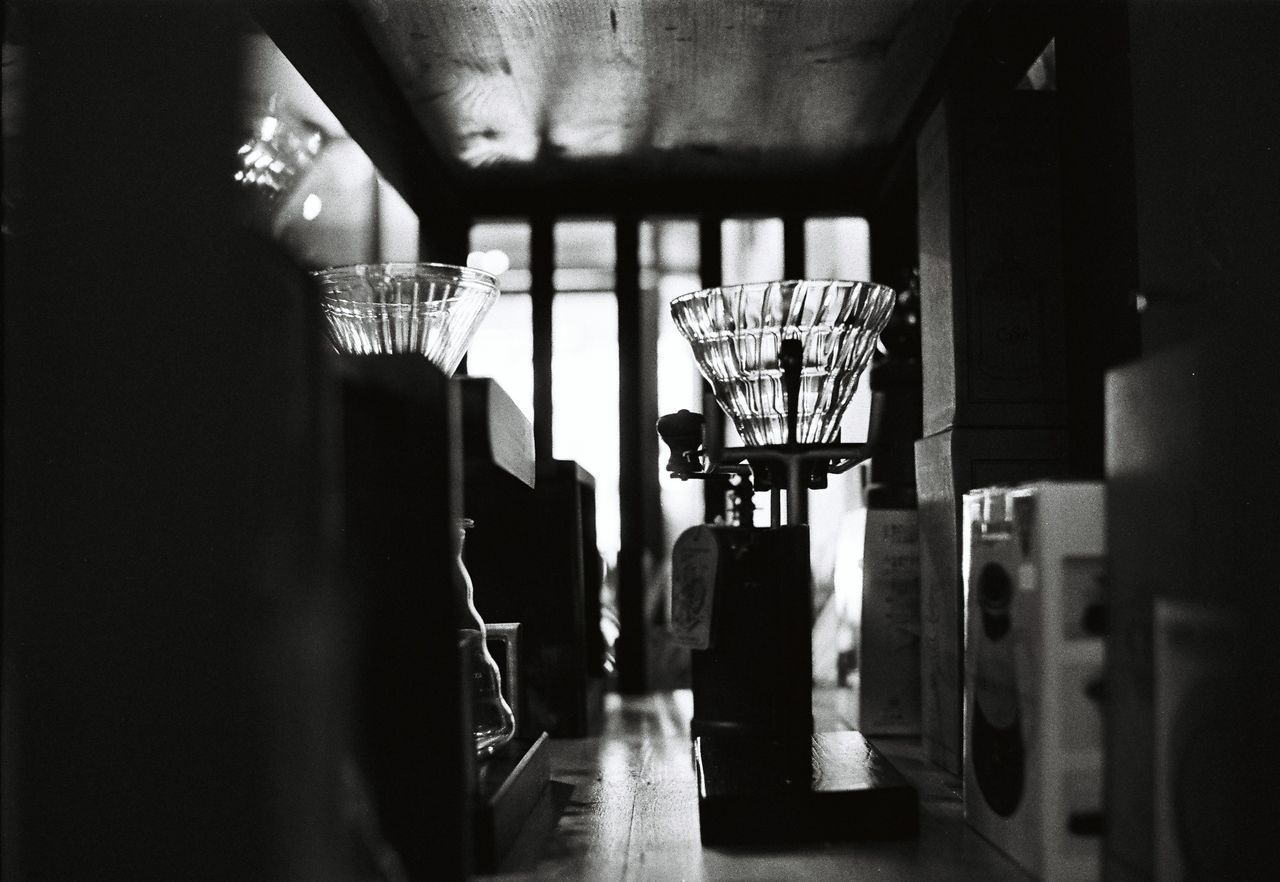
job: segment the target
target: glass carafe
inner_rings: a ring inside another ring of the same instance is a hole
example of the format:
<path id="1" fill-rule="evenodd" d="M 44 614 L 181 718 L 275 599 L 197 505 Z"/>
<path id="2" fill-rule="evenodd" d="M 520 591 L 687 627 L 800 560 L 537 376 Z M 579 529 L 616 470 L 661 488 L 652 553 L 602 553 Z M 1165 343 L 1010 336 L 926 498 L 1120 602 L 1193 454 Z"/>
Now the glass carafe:
<path id="1" fill-rule="evenodd" d="M 457 523 L 455 556 L 456 564 L 465 592 L 465 601 L 460 614 L 460 644 L 468 655 L 473 729 L 477 757 L 485 758 L 511 739 L 515 730 L 514 716 L 501 691 L 501 676 L 497 664 L 487 648 L 486 627 L 475 606 L 473 584 L 462 557 L 462 551 L 466 530 L 475 524 L 471 519 L 460 519 Z"/>

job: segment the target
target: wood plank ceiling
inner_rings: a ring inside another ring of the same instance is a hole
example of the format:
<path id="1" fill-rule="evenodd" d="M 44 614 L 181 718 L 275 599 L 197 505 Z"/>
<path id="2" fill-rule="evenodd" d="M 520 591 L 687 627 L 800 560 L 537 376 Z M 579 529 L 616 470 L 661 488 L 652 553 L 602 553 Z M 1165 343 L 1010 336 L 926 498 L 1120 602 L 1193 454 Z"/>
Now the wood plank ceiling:
<path id="1" fill-rule="evenodd" d="M 479 210 L 572 202 L 692 207 L 718 194 L 732 204 L 855 203 L 875 186 L 900 137 L 905 121 L 944 48 L 963 4 L 955 0 L 685 0 L 352 0 L 360 20 L 450 177 L 452 187 Z"/>

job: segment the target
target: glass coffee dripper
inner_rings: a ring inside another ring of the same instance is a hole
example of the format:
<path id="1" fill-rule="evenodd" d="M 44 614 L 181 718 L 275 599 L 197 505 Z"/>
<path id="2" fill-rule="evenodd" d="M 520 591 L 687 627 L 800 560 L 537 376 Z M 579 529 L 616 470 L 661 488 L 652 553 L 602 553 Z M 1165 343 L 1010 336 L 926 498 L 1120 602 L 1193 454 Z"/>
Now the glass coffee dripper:
<path id="1" fill-rule="evenodd" d="M 840 423 L 895 303 L 895 292 L 887 286 L 866 282 L 839 280 L 786 280 L 723 286 L 691 292 L 672 299 L 670 309 L 677 328 L 690 345 L 699 368 L 726 414 L 731 418 L 747 447 L 788 444 L 792 440 L 801 444 L 829 444 L 836 440 Z M 798 397 L 793 406 L 796 419 L 796 438 L 789 438 L 787 390 L 784 380 L 784 343 L 797 344 L 801 357 Z"/>
<path id="2" fill-rule="evenodd" d="M 417 353 L 425 356 L 448 376 L 454 374 L 478 327 L 499 297 L 497 277 L 476 268 L 430 263 L 382 263 L 332 267 L 311 273 L 320 284 L 330 340 L 339 352 L 357 354 Z"/>
<path id="3" fill-rule="evenodd" d="M 479 326 L 500 295 L 496 277 L 474 268 L 432 263 L 383 263 L 332 267 L 311 273 L 319 282 L 330 341 L 339 352 L 358 355 L 404 353 L 422 354 L 447 375 L 453 375 Z M 487 646 L 485 624 L 475 605 L 473 585 L 461 555 L 466 531 L 474 522 L 464 518 L 455 523 L 453 566 L 458 576 L 456 584 L 465 594 L 455 600 L 459 643 L 467 661 L 476 756 L 484 759 L 513 737 L 515 729 L 514 714 L 502 694 L 500 671 Z"/>
<path id="4" fill-rule="evenodd" d="M 673 450 L 666 469 L 678 478 L 732 478 L 748 503 L 754 490 L 771 489 L 771 523 L 781 525 L 781 493 L 787 492 L 787 524 L 807 524 L 808 490 L 827 487 L 827 474 L 845 471 L 870 456 L 866 444 L 839 444 L 840 422 L 895 304 L 896 292 L 887 286 L 861 281 L 799 279 L 712 287 L 672 298 L 671 317 L 688 344 L 721 409 L 733 420 L 744 446 L 702 451 L 701 416 L 684 411 L 659 419 L 658 430 Z M 742 482 L 748 474 L 751 487 Z"/>

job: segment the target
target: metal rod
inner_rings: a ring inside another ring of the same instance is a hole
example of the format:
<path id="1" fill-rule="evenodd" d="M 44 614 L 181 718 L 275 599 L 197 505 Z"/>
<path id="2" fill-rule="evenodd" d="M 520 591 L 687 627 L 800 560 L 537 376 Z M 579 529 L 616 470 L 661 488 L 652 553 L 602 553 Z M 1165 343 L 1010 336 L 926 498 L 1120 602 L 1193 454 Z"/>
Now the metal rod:
<path id="1" fill-rule="evenodd" d="M 785 398 L 787 437 L 787 446 L 797 445 L 797 432 L 800 388 L 803 363 L 803 344 L 796 338 L 781 341 L 779 359 L 783 372 L 783 383 Z"/>
<path id="2" fill-rule="evenodd" d="M 721 286 L 723 279 L 722 234 L 722 218 L 719 214 L 710 213 L 701 215 L 698 221 L 699 273 L 701 287 L 708 288 Z M 725 431 L 724 414 L 712 392 L 709 384 L 703 379 L 701 401 L 706 420 L 706 446 L 712 463 L 719 462 L 715 455 L 724 445 Z M 713 522 L 717 516 L 725 514 L 724 494 L 715 492 L 712 485 L 708 484 L 704 490 L 704 513 L 706 522 Z"/>
<path id="3" fill-rule="evenodd" d="M 808 490 L 805 478 L 806 470 L 800 457 L 794 457 L 787 460 L 787 501 L 788 505 L 787 526 L 793 526 L 807 523 L 808 511 Z"/>

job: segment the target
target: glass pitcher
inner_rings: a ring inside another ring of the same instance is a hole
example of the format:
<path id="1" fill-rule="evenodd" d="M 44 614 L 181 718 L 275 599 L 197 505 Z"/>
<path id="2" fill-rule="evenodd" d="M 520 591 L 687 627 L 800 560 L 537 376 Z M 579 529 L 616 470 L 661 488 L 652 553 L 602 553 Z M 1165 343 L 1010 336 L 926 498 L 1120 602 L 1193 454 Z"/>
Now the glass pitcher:
<path id="1" fill-rule="evenodd" d="M 473 583 L 463 560 L 462 551 L 466 530 L 475 524 L 471 519 L 458 519 L 456 533 L 455 561 L 465 592 L 465 602 L 460 613 L 459 632 L 460 644 L 468 657 L 470 676 L 470 692 L 476 755 L 483 760 L 513 737 L 515 729 L 514 716 L 501 691 L 501 676 L 498 667 L 487 646 L 486 627 L 474 604 Z"/>

